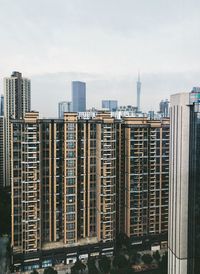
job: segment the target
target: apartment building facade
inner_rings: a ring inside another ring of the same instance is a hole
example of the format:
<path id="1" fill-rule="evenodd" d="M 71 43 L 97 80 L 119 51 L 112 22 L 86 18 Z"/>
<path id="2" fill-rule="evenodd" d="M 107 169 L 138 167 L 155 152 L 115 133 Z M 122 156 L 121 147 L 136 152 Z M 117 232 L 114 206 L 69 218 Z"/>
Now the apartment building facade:
<path id="1" fill-rule="evenodd" d="M 130 237 L 134 239 L 149 236 L 167 235 L 168 225 L 168 199 L 169 177 L 169 120 L 148 120 L 145 118 L 124 118 L 121 130 L 122 137 L 121 168 L 121 186 L 119 192 L 123 193 L 122 200 L 121 211 L 124 207 L 124 212 L 121 212 L 121 229 L 124 227 L 123 231 Z"/>
<path id="2" fill-rule="evenodd" d="M 169 120 L 151 121 L 146 118 L 132 117 L 112 117 L 110 113 L 102 112 L 88 117 L 74 113 L 64 113 L 64 119 L 39 119 L 38 113 L 30 112 L 25 115 L 24 119 L 13 120 L 11 124 L 12 146 L 11 152 L 12 156 L 12 242 L 14 254 L 30 254 L 36 252 L 59 248 L 72 247 L 93 243 L 109 243 L 114 241 L 117 233 L 124 232 L 133 239 L 152 235 L 157 236 L 167 233 L 168 177 L 168 156 Z"/>
<path id="3" fill-rule="evenodd" d="M 200 189 L 199 185 L 200 171 L 199 167 L 200 159 L 200 140 L 199 136 L 200 132 L 200 92 L 199 88 L 194 88 L 191 93 L 179 93 L 171 96 L 171 106 L 170 110 L 171 120 L 170 145 L 170 174 L 169 197 L 169 227 L 168 250 L 168 274 L 195 274 L 199 273 L 200 265 Z"/>

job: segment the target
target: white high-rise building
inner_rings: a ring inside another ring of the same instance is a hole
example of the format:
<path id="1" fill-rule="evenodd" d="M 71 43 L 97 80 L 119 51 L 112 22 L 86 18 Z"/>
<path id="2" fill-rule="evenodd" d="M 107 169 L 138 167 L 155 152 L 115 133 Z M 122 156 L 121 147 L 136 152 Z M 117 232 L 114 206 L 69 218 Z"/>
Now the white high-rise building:
<path id="1" fill-rule="evenodd" d="M 6 170 L 5 175 L 5 186 L 10 186 L 10 119 L 21 119 L 24 117 L 25 113 L 31 111 L 31 83 L 29 79 L 23 78 L 21 73 L 14 71 L 10 77 L 4 78 L 4 107 L 5 129 L 5 170 Z"/>
<path id="2" fill-rule="evenodd" d="M 170 115 L 171 120 L 170 125 L 170 167 L 169 204 L 168 257 L 168 274 L 199 274 L 200 266 L 200 183 L 200 92 L 194 90 L 190 93 L 183 93 L 172 95 L 170 102 L 171 102 Z"/>

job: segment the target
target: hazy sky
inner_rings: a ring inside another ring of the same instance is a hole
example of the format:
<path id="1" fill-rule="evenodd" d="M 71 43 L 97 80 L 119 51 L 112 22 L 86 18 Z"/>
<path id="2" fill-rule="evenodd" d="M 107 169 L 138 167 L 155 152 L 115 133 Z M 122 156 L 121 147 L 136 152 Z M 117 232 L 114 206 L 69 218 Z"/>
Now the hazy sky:
<path id="1" fill-rule="evenodd" d="M 59 100 L 71 100 L 71 80 L 82 80 L 87 82 L 87 107 L 95 106 L 99 107 L 102 99 L 110 98 L 117 99 L 120 105 L 136 103 L 136 87 L 137 71 L 141 70 L 142 90 L 142 106 L 143 110 L 152 109 L 157 109 L 159 101 L 166 98 L 172 93 L 190 91 L 192 87 L 200 85 L 200 0 L 195 0 L 48 0 L 0 0 L 0 78 L 10 75 L 13 70 L 20 70 L 24 76 L 31 78 L 32 82 L 32 102 L 33 109 L 41 111 L 42 116 L 54 116 L 57 112 L 57 104 Z"/>

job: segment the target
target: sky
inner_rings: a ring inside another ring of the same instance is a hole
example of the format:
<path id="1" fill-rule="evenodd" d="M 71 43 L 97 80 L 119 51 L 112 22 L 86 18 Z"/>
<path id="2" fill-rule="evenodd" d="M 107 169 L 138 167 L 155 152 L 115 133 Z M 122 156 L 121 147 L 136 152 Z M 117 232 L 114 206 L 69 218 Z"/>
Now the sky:
<path id="1" fill-rule="evenodd" d="M 142 110 L 157 110 L 159 103 L 162 99 L 170 98 L 170 94 L 181 92 L 190 92 L 193 86 L 200 86 L 200 18 L 199 14 L 200 0 L 36 0 L 32 1 L 24 0 L 0 0 L 0 93 L 4 92 L 2 78 L 10 75 L 15 70 L 22 72 L 23 76 L 31 79 L 32 89 L 32 109 L 40 111 L 42 117 L 57 116 L 57 103 L 64 100 L 71 101 L 71 80 L 85 81 L 87 85 L 87 107 L 101 107 L 101 99 L 117 99 L 120 105 L 136 105 L 136 83 L 139 70 L 141 75 L 142 89 L 141 100 Z"/>

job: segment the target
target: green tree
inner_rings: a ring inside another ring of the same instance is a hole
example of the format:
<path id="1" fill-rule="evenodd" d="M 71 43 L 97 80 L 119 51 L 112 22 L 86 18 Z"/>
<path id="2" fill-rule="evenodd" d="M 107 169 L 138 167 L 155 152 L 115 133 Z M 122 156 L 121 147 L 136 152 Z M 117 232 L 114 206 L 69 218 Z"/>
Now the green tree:
<path id="1" fill-rule="evenodd" d="M 109 273 L 111 268 L 111 262 L 109 258 L 105 256 L 102 256 L 99 261 L 99 267 L 102 273 L 103 272 L 105 274 Z"/>
<path id="2" fill-rule="evenodd" d="M 99 272 L 95 264 L 95 259 L 93 258 L 89 258 L 87 262 L 88 270 L 88 274 L 99 274 Z"/>
<path id="3" fill-rule="evenodd" d="M 86 266 L 82 261 L 78 259 L 75 263 L 73 267 L 72 265 L 71 272 L 72 274 L 76 274 L 83 273 L 86 267 Z"/>
<path id="4" fill-rule="evenodd" d="M 43 274 L 57 274 L 58 272 L 51 267 L 49 267 L 45 269 Z"/>
<path id="5" fill-rule="evenodd" d="M 30 274 L 39 274 L 37 270 L 33 270 Z"/>
<path id="6" fill-rule="evenodd" d="M 159 264 L 160 269 L 160 273 L 163 274 L 167 274 L 168 259 L 168 256 L 167 251 L 162 257 L 162 258 Z"/>
<path id="7" fill-rule="evenodd" d="M 144 254 L 142 257 L 143 262 L 148 265 L 150 265 L 152 263 L 153 259 L 151 255 L 149 254 Z"/>
<path id="8" fill-rule="evenodd" d="M 137 256 L 136 260 L 139 264 L 141 261 L 141 257 L 142 257 L 140 253 L 137 253 L 136 258 Z"/>
<path id="9" fill-rule="evenodd" d="M 157 249 L 157 251 L 153 253 L 153 257 L 158 263 L 160 261 L 161 257 L 159 252 Z"/>
<path id="10" fill-rule="evenodd" d="M 5 234 L 10 235 L 11 233 L 11 217 L 10 219 L 11 213 L 11 201 L 10 196 L 9 189 L 7 190 L 4 188 L 0 188 L 0 213 L 1 219 L 0 232 L 0 236 L 4 235 Z"/>
<path id="11" fill-rule="evenodd" d="M 134 274 L 135 273 L 134 269 L 128 268 L 121 268 L 123 269 L 119 269 L 115 270 L 116 269 L 111 270 L 110 274 Z"/>
<path id="12" fill-rule="evenodd" d="M 129 262 L 127 258 L 123 255 L 121 254 L 119 254 L 115 256 L 113 260 L 113 266 L 118 269 L 128 268 L 126 267 L 129 266 Z"/>
<path id="13" fill-rule="evenodd" d="M 115 249 L 116 247 L 116 252 L 124 248 L 126 248 L 128 251 L 130 248 L 130 238 L 124 233 L 120 232 L 117 236 L 116 238 Z"/>
<path id="14" fill-rule="evenodd" d="M 130 258 L 130 264 L 133 265 L 141 262 L 140 261 L 141 256 L 139 252 L 138 254 L 136 250 L 132 250 L 129 252 Z"/>

